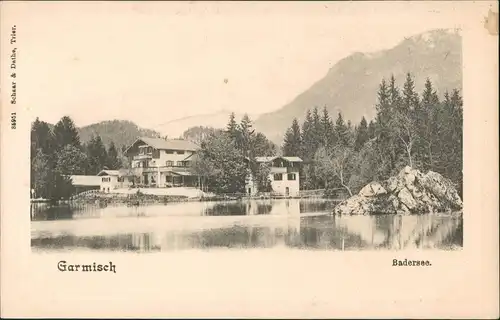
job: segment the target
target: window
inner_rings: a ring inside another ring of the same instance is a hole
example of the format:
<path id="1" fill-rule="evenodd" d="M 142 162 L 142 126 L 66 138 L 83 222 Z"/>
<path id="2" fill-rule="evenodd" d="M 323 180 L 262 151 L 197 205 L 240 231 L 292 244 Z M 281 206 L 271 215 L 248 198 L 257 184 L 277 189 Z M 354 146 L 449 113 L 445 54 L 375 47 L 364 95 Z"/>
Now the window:
<path id="1" fill-rule="evenodd" d="M 166 154 L 174 154 L 174 151 L 172 150 L 165 150 Z"/>
<path id="2" fill-rule="evenodd" d="M 281 173 L 277 173 L 275 174 L 274 175 L 274 181 L 279 181 L 283 180 L 283 175 Z"/>
<path id="3" fill-rule="evenodd" d="M 191 165 L 191 161 L 184 161 L 184 166 L 189 167 Z"/>
<path id="4" fill-rule="evenodd" d="M 103 177 L 102 180 L 102 182 L 110 182 L 110 177 Z"/>
<path id="5" fill-rule="evenodd" d="M 288 173 L 287 179 L 290 180 L 296 180 L 296 174 L 294 173 Z"/>
<path id="6" fill-rule="evenodd" d="M 124 178 L 123 177 L 119 177 L 117 178 L 118 182 L 124 182 Z"/>
<path id="7" fill-rule="evenodd" d="M 183 154 L 186 152 L 183 150 L 179 150 L 178 149 L 177 154 Z"/>
<path id="8" fill-rule="evenodd" d="M 183 166 L 183 162 L 181 161 L 177 161 L 176 164 L 176 166 L 181 167 Z"/>
<path id="9" fill-rule="evenodd" d="M 173 161 L 169 161 L 171 160 L 167 161 L 166 162 L 166 166 L 169 167 L 174 165 Z"/>

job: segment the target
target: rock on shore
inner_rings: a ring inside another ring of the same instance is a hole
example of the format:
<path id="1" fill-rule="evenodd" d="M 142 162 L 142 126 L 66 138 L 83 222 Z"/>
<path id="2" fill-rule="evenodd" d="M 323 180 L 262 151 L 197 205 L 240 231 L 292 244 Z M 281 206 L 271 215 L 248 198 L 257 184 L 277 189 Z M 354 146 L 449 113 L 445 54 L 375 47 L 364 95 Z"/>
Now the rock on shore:
<path id="1" fill-rule="evenodd" d="M 337 205 L 334 210 L 334 214 L 341 215 L 360 215 L 383 214 L 416 214 L 436 212 L 442 212 L 462 209 L 463 205 L 462 201 L 457 191 L 450 180 L 435 172 L 430 171 L 425 174 L 417 170 L 407 166 L 396 176 L 391 177 L 387 180 L 383 182 L 372 182 L 361 189 L 359 193 Z"/>

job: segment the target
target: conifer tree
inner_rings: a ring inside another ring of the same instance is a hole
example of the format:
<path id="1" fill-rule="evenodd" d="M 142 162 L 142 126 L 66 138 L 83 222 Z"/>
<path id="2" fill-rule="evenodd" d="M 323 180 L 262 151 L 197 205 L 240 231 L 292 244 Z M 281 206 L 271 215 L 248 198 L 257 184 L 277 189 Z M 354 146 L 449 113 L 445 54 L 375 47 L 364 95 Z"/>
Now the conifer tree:
<path id="1" fill-rule="evenodd" d="M 375 137 L 376 127 L 376 122 L 375 122 L 372 120 L 370 120 L 368 127 L 368 133 L 369 139 L 373 139 Z"/>
<path id="2" fill-rule="evenodd" d="M 303 159 L 307 161 L 313 158 L 314 152 L 314 141 L 313 143 L 314 138 L 313 119 L 310 110 L 307 110 L 305 119 L 302 125 L 302 143 L 303 147 L 302 154 Z"/>
<path id="3" fill-rule="evenodd" d="M 80 138 L 75 125 L 73 121 L 70 117 L 64 116 L 58 121 L 54 127 L 53 132 L 55 140 L 55 149 L 59 151 L 63 149 L 67 145 L 72 145 L 77 148 L 81 148 Z"/>
<path id="4" fill-rule="evenodd" d="M 378 165 L 373 169 L 377 171 L 378 175 L 384 178 L 388 178 L 395 166 L 397 149 L 392 134 L 391 125 L 393 114 L 393 110 L 398 106 L 400 99 L 399 90 L 396 85 L 394 75 L 391 76 L 388 86 L 383 78 L 377 95 L 378 99 L 376 107 L 377 112 L 375 129 L 374 132 L 376 139 L 376 143 L 372 148 L 377 151 L 376 162 Z"/>
<path id="5" fill-rule="evenodd" d="M 46 155 L 52 155 L 54 151 L 54 137 L 52 132 L 50 128 L 47 123 L 36 118 L 32 125 L 31 130 L 31 158 L 35 157 L 39 149 L 41 149 L 42 153 Z"/>
<path id="6" fill-rule="evenodd" d="M 302 141 L 301 136 L 300 127 L 296 118 L 294 118 L 291 127 L 287 131 L 284 138 L 284 142 L 282 150 L 284 156 L 302 156 Z"/>
<path id="7" fill-rule="evenodd" d="M 98 134 L 97 136 L 93 136 L 87 145 L 88 170 L 88 174 L 96 175 L 96 174 L 107 166 L 107 159 L 108 159 L 106 150 L 101 138 Z"/>
<path id="8" fill-rule="evenodd" d="M 277 151 L 277 147 L 272 141 L 268 140 L 266 136 L 260 132 L 252 134 L 250 141 L 249 156 L 253 158 L 253 157 L 264 156 L 272 156 L 276 155 Z"/>
<path id="9" fill-rule="evenodd" d="M 242 118 L 241 122 L 237 128 L 238 136 L 237 143 L 237 147 L 242 151 L 243 155 L 247 157 L 251 157 L 251 141 L 255 130 L 252 127 L 252 121 L 246 113 Z"/>
<path id="10" fill-rule="evenodd" d="M 335 130 L 337 138 L 337 145 L 344 146 L 348 146 L 349 144 L 350 133 L 348 127 L 344 121 L 342 114 L 339 111 L 338 116 L 335 125 Z"/>
<path id="11" fill-rule="evenodd" d="M 416 158 L 420 161 L 422 170 L 433 170 L 435 161 L 434 156 L 435 152 L 437 152 L 435 143 L 437 142 L 436 138 L 437 128 L 437 115 L 440 107 L 440 103 L 436 91 L 435 91 L 429 78 L 426 78 L 425 88 L 422 94 L 422 98 L 420 106 L 415 113 L 417 130 L 419 137 L 416 147 Z"/>
<path id="12" fill-rule="evenodd" d="M 322 142 L 323 146 L 328 150 L 329 150 L 335 145 L 336 141 L 335 137 L 333 124 L 328 112 L 326 105 L 323 109 L 323 112 L 321 120 L 322 134 L 323 135 Z"/>
<path id="13" fill-rule="evenodd" d="M 311 149 L 313 153 L 314 154 L 318 149 L 322 143 L 324 136 L 323 130 L 323 126 L 321 121 L 321 117 L 319 114 L 318 106 L 313 109 L 312 118 L 313 119 L 312 126 L 311 144 L 312 143 Z"/>
<path id="14" fill-rule="evenodd" d="M 358 127 L 356 128 L 356 132 L 355 147 L 354 145 L 355 151 L 359 151 L 369 138 L 369 135 L 367 122 L 364 116 L 363 116 Z"/>
<path id="15" fill-rule="evenodd" d="M 418 107 L 419 103 L 418 95 L 415 90 L 415 84 L 413 79 L 410 73 L 407 73 L 405 82 L 403 88 L 403 97 L 402 104 L 400 104 L 400 110 L 404 113 L 408 115 L 410 112 L 415 111 Z"/>
<path id="16" fill-rule="evenodd" d="M 236 142 L 238 138 L 238 127 L 237 123 L 235 119 L 235 114 L 236 113 L 232 112 L 229 117 L 229 119 L 228 123 L 226 127 L 226 131 L 231 139 L 236 143 Z"/>
<path id="17" fill-rule="evenodd" d="M 113 141 L 112 140 L 108 148 L 107 155 L 107 162 L 106 164 L 109 169 L 120 169 L 121 165 L 121 161 L 119 158 L 118 152 Z"/>

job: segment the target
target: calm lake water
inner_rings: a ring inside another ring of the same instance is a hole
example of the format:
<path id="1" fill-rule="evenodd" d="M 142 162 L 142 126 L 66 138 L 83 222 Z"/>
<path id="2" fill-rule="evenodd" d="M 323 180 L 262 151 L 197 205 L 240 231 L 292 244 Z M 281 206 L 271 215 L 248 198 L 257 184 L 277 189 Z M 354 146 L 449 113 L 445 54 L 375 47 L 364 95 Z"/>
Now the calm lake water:
<path id="1" fill-rule="evenodd" d="M 37 250 L 86 250 L 148 252 L 195 249 L 230 248 L 236 249 L 286 247 L 291 249 L 330 250 L 396 250 L 410 248 L 451 250 L 463 247 L 463 224 L 462 215 L 440 215 L 434 214 L 414 216 L 385 215 L 373 216 L 351 216 L 335 217 L 329 214 L 336 203 L 328 200 L 285 199 L 281 200 L 248 200 L 221 202 L 191 202 L 131 207 L 120 205 L 101 207 L 95 204 L 49 206 L 45 204 L 31 204 L 31 247 Z"/>

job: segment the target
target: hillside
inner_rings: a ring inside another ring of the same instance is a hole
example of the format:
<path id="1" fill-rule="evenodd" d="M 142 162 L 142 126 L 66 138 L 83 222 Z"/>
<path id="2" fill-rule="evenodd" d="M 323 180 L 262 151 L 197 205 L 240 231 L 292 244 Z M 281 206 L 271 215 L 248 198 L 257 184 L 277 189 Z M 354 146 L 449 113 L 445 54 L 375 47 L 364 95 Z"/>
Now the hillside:
<path id="1" fill-rule="evenodd" d="M 228 121 L 231 111 L 225 110 L 221 110 L 221 111 L 213 113 L 193 116 L 177 119 L 164 123 L 153 128 L 156 131 L 171 138 L 176 138 L 181 137 L 184 132 L 189 128 L 201 126 L 205 127 L 209 127 L 217 129 L 222 129 L 227 125 Z M 244 114 L 235 114 L 236 121 L 240 121 Z M 252 114 L 248 114 L 251 119 L 254 120 L 258 117 Z"/>
<path id="2" fill-rule="evenodd" d="M 304 92 L 299 94 L 294 100 L 276 111 L 262 115 L 255 121 L 255 128 L 265 134 L 270 139 L 277 143 L 281 144 L 284 133 L 296 116 L 301 122 L 307 110 L 316 106 L 320 108 L 326 106 L 331 115 L 335 116 L 340 110 L 345 118 L 355 123 L 359 122 L 362 116 L 372 120 L 375 114 L 375 108 L 378 87 L 382 78 L 389 78 L 393 73 L 398 84 L 402 85 L 406 72 L 411 72 L 415 77 L 416 88 L 420 93 L 428 76 L 441 96 L 446 89 L 462 88 L 462 58 L 461 35 L 454 30 L 433 30 L 428 32 L 406 38 L 393 48 L 373 53 L 355 53 L 338 62 L 329 70 L 325 76 Z"/>
<path id="3" fill-rule="evenodd" d="M 141 128 L 131 121 L 121 120 L 115 120 L 111 121 L 104 121 L 79 128 L 78 129 L 81 142 L 85 143 L 90 140 L 92 135 L 99 134 L 107 147 L 112 140 L 117 147 L 128 146 L 136 140 L 138 136 L 156 137 L 160 135 L 159 133 L 153 130 Z"/>

